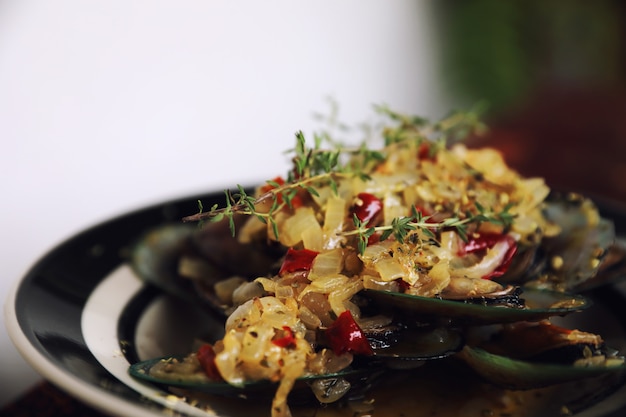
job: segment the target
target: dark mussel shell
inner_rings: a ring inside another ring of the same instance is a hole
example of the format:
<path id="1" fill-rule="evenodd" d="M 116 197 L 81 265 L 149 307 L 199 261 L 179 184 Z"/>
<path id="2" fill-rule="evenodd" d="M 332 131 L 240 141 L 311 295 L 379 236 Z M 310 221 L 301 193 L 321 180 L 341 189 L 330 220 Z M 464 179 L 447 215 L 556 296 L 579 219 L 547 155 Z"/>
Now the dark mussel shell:
<path id="1" fill-rule="evenodd" d="M 134 244 L 130 253 L 130 264 L 135 273 L 145 282 L 155 286 L 172 295 L 200 304 L 224 315 L 232 305 L 232 301 L 216 292 L 216 284 L 232 279 L 237 284 L 272 273 L 278 260 L 283 254 L 282 249 L 259 243 L 241 243 L 232 236 L 227 222 L 222 221 L 217 223 L 208 223 L 202 226 L 182 223 L 163 225 L 148 232 Z M 237 224 L 244 219 L 239 216 Z"/>
<path id="2" fill-rule="evenodd" d="M 179 260 L 184 254 L 193 251 L 192 235 L 196 229 L 193 225 L 185 224 L 167 224 L 149 231 L 134 244 L 130 253 L 130 266 L 138 277 L 145 282 L 155 286 L 169 294 L 183 298 L 189 297 L 190 293 L 193 289 L 190 281 L 182 279 L 178 271 Z"/>
<path id="3" fill-rule="evenodd" d="M 583 296 L 554 291 L 530 289 L 525 289 L 518 299 L 509 292 L 505 293 L 505 302 L 500 303 L 492 299 L 483 298 L 460 300 L 448 300 L 418 296 L 394 292 L 366 289 L 361 292 L 362 296 L 369 300 L 382 310 L 390 310 L 391 314 L 398 313 L 405 317 L 410 316 L 421 322 L 437 322 L 448 319 L 461 324 L 486 324 L 509 323 L 524 321 L 537 321 L 553 316 L 561 316 L 586 309 L 591 305 L 591 301 Z"/>
<path id="4" fill-rule="evenodd" d="M 247 381 L 239 385 L 234 385 L 224 381 L 213 381 L 202 375 L 189 375 L 155 376 L 151 374 L 151 368 L 167 361 L 182 361 L 184 357 L 162 357 L 139 362 L 131 365 L 129 369 L 129 374 L 139 380 L 156 385 L 165 389 L 172 388 L 233 398 L 268 401 L 272 398 L 279 383 L 266 380 L 252 381 Z M 350 367 L 334 373 L 319 375 L 306 375 L 298 378 L 289 396 L 289 400 L 299 403 L 304 403 L 315 400 L 311 390 L 310 385 L 336 384 L 340 380 L 350 384 L 350 391 L 359 391 L 369 389 L 384 370 L 379 366 L 366 366 L 357 367 Z"/>
<path id="5" fill-rule="evenodd" d="M 389 343 L 381 342 L 381 338 L 373 335 L 371 331 L 365 333 L 373 349 L 374 354 L 372 359 L 381 361 L 396 365 L 400 362 L 413 362 L 434 360 L 448 357 L 460 351 L 465 343 L 464 335 L 455 329 L 444 327 L 408 327 L 400 326 L 394 332 L 393 341 Z M 386 339 L 388 342 L 388 334 Z"/>
<path id="6" fill-rule="evenodd" d="M 546 261 L 546 270 L 535 284 L 540 287 L 551 288 L 567 291 L 578 291 L 583 288 L 590 288 L 589 283 L 597 274 L 600 269 L 606 255 L 616 243 L 615 227 L 612 221 L 599 216 L 595 204 L 590 200 L 574 193 L 552 193 L 546 202 L 544 214 L 547 219 L 560 227 L 562 232 L 556 236 L 544 239 L 542 243 L 542 248 Z"/>
<path id="7" fill-rule="evenodd" d="M 579 366 L 568 364 L 549 363 L 515 359 L 505 356 L 494 354 L 480 348 L 465 346 L 458 356 L 465 362 L 478 374 L 484 379 L 495 385 L 505 388 L 518 390 L 523 389 L 531 389 L 545 387 L 552 385 L 601 376 L 612 373 L 621 374 L 626 370 L 624 363 L 619 361 L 609 365 L 587 366 Z"/>
<path id="8" fill-rule="evenodd" d="M 580 283 L 575 289 L 578 291 L 586 291 L 603 286 L 617 283 L 626 279 L 626 241 L 622 240 L 616 240 L 614 244 L 610 246 L 604 256 L 595 276 Z"/>
<path id="9" fill-rule="evenodd" d="M 458 356 L 487 381 L 506 388 L 523 389 L 536 388 L 598 376 L 609 373 L 623 372 L 626 368 L 622 357 L 618 356 L 618 352 L 607 347 L 602 338 L 596 334 L 563 328 L 546 320 L 537 323 L 521 322 L 503 326 L 475 346 L 466 346 Z"/>
<path id="10" fill-rule="evenodd" d="M 543 213 L 547 220 L 562 231 L 554 237 L 545 237 L 536 244 L 529 243 L 521 244 L 507 271 L 498 280 L 499 282 L 561 291 L 578 292 L 614 282 L 626 277 L 626 243 L 620 241 L 616 237 L 615 226 L 611 220 L 600 217 L 594 202 L 578 194 L 553 192 L 546 200 Z"/>

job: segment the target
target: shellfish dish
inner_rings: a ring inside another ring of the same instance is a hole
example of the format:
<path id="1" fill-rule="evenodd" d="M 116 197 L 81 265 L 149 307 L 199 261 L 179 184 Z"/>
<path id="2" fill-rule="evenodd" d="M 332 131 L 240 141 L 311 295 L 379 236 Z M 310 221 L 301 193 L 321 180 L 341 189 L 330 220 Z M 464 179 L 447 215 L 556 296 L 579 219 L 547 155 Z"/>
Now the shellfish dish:
<path id="1" fill-rule="evenodd" d="M 224 332 L 200 336 L 187 355 L 154 358 L 133 364 L 129 371 L 136 379 L 166 387 L 201 406 L 203 395 L 260 404 L 271 417 L 297 415 L 336 416 L 395 415 L 388 404 L 425 410 L 422 415 L 480 415 L 532 415 L 533 407 L 557 407 L 554 413 L 573 414 L 618 389 L 624 382 L 623 346 L 612 346 L 603 335 L 572 320 L 595 308 L 594 291 L 609 291 L 626 273 L 626 252 L 611 220 L 603 217 L 595 203 L 580 194 L 551 190 L 542 178 L 525 178 L 509 167 L 497 149 L 470 147 L 461 140 L 483 126 L 468 113 L 454 113 L 437 123 L 380 109 L 386 120 L 376 146 L 366 143 L 353 147 L 343 146 L 324 134 L 309 140 L 299 131 L 291 153 L 292 169 L 252 189 L 240 186 L 226 191 L 221 202 L 199 202 L 199 210 L 176 223 L 152 229 L 133 246 L 129 262 L 139 279 L 199 308 Z M 428 393 L 419 400 L 415 400 L 415 392 Z M 579 394 L 567 397 L 573 385 Z"/>

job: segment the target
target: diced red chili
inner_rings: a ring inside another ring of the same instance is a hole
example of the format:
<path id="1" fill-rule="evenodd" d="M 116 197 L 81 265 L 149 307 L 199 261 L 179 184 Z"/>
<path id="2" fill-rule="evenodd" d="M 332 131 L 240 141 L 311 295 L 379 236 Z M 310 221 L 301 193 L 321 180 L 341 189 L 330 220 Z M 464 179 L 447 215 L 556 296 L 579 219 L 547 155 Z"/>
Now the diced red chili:
<path id="1" fill-rule="evenodd" d="M 292 348 L 296 346 L 296 340 L 293 332 L 289 326 L 283 326 L 283 336 L 272 340 L 272 343 L 280 347 L 287 348 Z"/>
<path id="2" fill-rule="evenodd" d="M 326 330 L 325 335 L 331 348 L 335 354 L 340 355 L 347 352 L 364 355 L 372 355 L 373 351 L 365 335 L 354 319 L 349 310 L 345 310 Z"/>
<path id="3" fill-rule="evenodd" d="M 382 211 L 383 205 L 381 200 L 372 194 L 368 193 L 359 193 L 357 196 L 357 202 L 352 207 L 352 213 L 355 214 L 358 219 L 368 227 L 372 227 L 375 223 L 379 215 Z"/>
<path id="4" fill-rule="evenodd" d="M 298 249 L 289 248 L 279 271 L 279 275 L 299 271 L 309 271 L 315 258 L 318 254 L 318 252 L 306 249 L 296 250 Z"/>
<path id="5" fill-rule="evenodd" d="M 211 344 L 204 344 L 197 350 L 197 357 L 205 373 L 210 379 L 215 381 L 219 381 L 223 380 L 223 379 L 216 365 L 215 360 L 216 355 Z"/>

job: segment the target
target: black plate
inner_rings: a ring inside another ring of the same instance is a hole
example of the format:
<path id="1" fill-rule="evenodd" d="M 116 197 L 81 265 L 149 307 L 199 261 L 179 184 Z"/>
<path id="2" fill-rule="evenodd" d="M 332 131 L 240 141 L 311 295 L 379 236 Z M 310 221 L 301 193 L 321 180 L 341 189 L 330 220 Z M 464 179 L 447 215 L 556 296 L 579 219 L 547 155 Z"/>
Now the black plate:
<path id="1" fill-rule="evenodd" d="M 18 348 L 32 366 L 44 376 L 81 400 L 108 413 L 117 413 L 123 405 L 133 407 L 137 415 L 159 415 L 164 413 L 163 406 L 146 400 L 143 396 L 127 386 L 112 375 L 97 361 L 85 342 L 81 328 L 81 316 L 87 300 L 97 285 L 115 269 L 126 261 L 125 254 L 130 244 L 139 236 L 154 226 L 170 222 L 177 222 L 183 217 L 196 212 L 199 198 L 206 208 L 223 200 L 223 193 L 211 193 L 172 201 L 135 211 L 93 227 L 69 239 L 40 259 L 15 288 L 13 300 L 7 306 L 7 327 Z M 626 215 L 621 207 L 612 203 L 602 203 L 601 208 L 603 215 L 614 220 L 619 235 L 626 235 Z M 602 301 L 617 312 L 626 301 L 623 292 L 602 290 L 598 294 Z M 619 410 L 598 416 L 609 417 L 626 415 L 626 405 Z M 621 331 L 626 331 L 626 318 L 617 313 L 622 327 Z"/>

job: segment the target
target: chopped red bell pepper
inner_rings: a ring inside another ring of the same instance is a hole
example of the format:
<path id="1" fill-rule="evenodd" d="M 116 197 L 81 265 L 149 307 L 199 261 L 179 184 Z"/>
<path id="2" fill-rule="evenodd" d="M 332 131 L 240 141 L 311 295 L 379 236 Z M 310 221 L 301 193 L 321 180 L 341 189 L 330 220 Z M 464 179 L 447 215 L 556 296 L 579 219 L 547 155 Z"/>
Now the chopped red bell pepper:
<path id="1" fill-rule="evenodd" d="M 211 344 L 204 344 L 197 350 L 197 357 L 205 373 L 210 379 L 215 381 L 219 381 L 223 380 L 223 379 L 215 363 L 215 359 L 216 355 Z"/>
<path id="2" fill-rule="evenodd" d="M 279 275 L 299 271 L 309 271 L 315 258 L 318 254 L 318 252 L 306 249 L 297 250 L 292 248 L 289 248 L 279 271 Z"/>
<path id="3" fill-rule="evenodd" d="M 374 226 L 378 216 L 382 211 L 383 205 L 381 200 L 375 196 L 369 193 L 359 193 L 357 196 L 357 203 L 352 206 L 352 213 L 363 223 L 368 227 Z"/>
<path id="4" fill-rule="evenodd" d="M 292 330 L 289 326 L 282 326 L 284 336 L 272 340 L 272 343 L 280 347 L 287 348 L 292 348 L 296 346 L 295 339 L 296 341 L 294 334 Z"/>
<path id="5" fill-rule="evenodd" d="M 340 355 L 347 352 L 364 355 L 372 355 L 373 351 L 366 337 L 361 329 L 355 321 L 349 310 L 345 310 L 326 330 L 325 335 L 331 348 L 335 354 Z"/>

